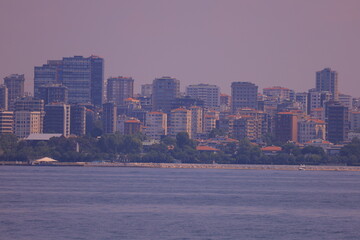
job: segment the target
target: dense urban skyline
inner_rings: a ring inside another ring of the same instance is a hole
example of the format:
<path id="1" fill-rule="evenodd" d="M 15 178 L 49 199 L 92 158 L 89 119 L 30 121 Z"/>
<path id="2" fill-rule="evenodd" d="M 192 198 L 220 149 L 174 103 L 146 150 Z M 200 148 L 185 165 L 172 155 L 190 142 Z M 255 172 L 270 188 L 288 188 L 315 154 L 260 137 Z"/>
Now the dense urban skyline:
<path id="1" fill-rule="evenodd" d="M 140 84 L 151 83 L 153 79 L 165 76 L 173 76 L 181 81 L 181 90 L 184 91 L 185 86 L 196 83 L 206 83 L 219 85 L 222 91 L 229 94 L 231 82 L 238 81 L 250 81 L 262 88 L 278 85 L 300 91 L 306 91 L 314 86 L 315 72 L 326 67 L 334 68 L 339 74 L 339 91 L 359 98 L 358 90 L 353 86 L 357 84 L 357 78 L 360 32 L 360 3 L 356 1 L 342 1 L 320 0 L 308 2 L 298 1 L 157 1 L 48 1 L 13 1 L 5 0 L 0 3 L 0 28 L 3 38 L 1 39 L 0 74 L 1 79 L 13 73 L 25 74 L 26 91 L 32 92 L 33 67 L 43 64 L 46 60 L 77 55 L 89 56 L 95 54 L 105 59 L 105 77 L 128 76 L 135 80 L 135 92 L 140 92 Z"/>

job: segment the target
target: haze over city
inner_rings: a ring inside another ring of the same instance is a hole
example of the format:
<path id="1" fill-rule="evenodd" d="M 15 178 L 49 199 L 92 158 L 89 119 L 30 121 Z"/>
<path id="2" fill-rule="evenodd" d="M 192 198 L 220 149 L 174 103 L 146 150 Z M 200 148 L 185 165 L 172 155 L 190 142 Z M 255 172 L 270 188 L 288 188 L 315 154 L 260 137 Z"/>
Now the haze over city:
<path id="1" fill-rule="evenodd" d="M 151 83 L 155 77 L 170 76 L 180 79 L 182 91 L 186 85 L 197 83 L 219 84 L 223 92 L 230 93 L 230 84 L 234 81 L 247 81 L 255 83 L 261 88 L 278 85 L 300 91 L 306 91 L 314 86 L 315 72 L 329 66 L 339 73 L 339 92 L 358 97 L 358 90 L 354 87 L 358 82 L 360 27 L 360 2 L 348 0 L 344 1 L 321 0 L 311 1 L 213 1 L 209 0 L 187 1 L 54 1 L 36 0 L 32 1 L 4 0 L 0 4 L 0 29 L 2 37 L 0 41 L 0 79 L 12 73 L 25 74 L 27 91 L 32 92 L 34 66 L 40 66 L 48 60 L 77 55 L 89 56 L 93 54 L 105 58 L 105 78 L 112 76 L 132 76 L 135 80 L 135 91 L 139 92 L 140 84 Z"/>

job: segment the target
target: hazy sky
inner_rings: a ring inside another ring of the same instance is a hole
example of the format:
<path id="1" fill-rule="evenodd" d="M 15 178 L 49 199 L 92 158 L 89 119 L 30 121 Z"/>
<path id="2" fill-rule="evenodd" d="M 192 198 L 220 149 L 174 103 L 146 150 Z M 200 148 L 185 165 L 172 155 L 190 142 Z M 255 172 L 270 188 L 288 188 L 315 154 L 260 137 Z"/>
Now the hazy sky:
<path id="1" fill-rule="evenodd" d="M 96 55 L 105 58 L 105 77 L 116 76 L 132 76 L 135 80 L 136 92 L 139 92 L 140 84 L 151 83 L 154 78 L 164 76 L 171 76 L 180 80 L 182 90 L 187 85 L 197 83 L 207 83 L 219 85 L 224 93 L 230 93 L 230 84 L 234 81 L 250 81 L 262 88 L 278 85 L 301 91 L 306 91 L 315 86 L 315 72 L 329 66 L 339 72 L 339 91 L 360 98 L 360 0 L 350 0 L 251 0 L 247 1 L 237 0 L 143 0 L 97 0 L 0 0 L 0 79 L 11 73 L 25 74 L 28 91 L 32 91 L 33 77 L 33 67 L 44 64 L 48 60 L 77 55 L 89 56 Z"/>

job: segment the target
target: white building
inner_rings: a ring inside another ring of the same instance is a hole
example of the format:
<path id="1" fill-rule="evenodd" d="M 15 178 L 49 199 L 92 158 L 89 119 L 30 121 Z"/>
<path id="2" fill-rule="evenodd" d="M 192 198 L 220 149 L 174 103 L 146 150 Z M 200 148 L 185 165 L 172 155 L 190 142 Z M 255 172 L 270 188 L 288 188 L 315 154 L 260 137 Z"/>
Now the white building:
<path id="1" fill-rule="evenodd" d="M 219 87 L 215 85 L 203 84 L 198 84 L 196 85 L 190 85 L 186 87 L 186 95 L 196 99 L 200 99 L 204 101 L 204 106 L 208 108 L 216 109 L 220 108 L 220 89 Z"/>
<path id="2" fill-rule="evenodd" d="M 324 121 L 317 119 L 302 119 L 298 121 L 298 139 L 299 143 L 305 143 L 312 140 L 316 139 L 320 139 L 325 140 L 326 138 L 326 125 Z"/>
<path id="3" fill-rule="evenodd" d="M 350 114 L 350 129 L 353 131 L 360 130 L 360 112 L 358 111 L 351 111 Z"/>
<path id="4" fill-rule="evenodd" d="M 154 140 L 160 140 L 162 136 L 167 135 L 167 114 L 162 112 L 148 112 L 146 116 L 146 121 L 145 134 L 149 139 Z"/>

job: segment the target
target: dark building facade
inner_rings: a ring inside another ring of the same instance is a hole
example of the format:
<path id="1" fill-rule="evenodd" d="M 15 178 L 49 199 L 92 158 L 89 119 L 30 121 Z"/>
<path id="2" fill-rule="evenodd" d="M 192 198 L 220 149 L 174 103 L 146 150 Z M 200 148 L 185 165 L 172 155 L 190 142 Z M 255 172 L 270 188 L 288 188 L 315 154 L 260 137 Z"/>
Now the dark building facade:
<path id="1" fill-rule="evenodd" d="M 77 105 L 72 105 L 70 111 L 70 133 L 78 136 L 82 136 L 86 134 L 86 108 L 85 106 Z"/>
<path id="2" fill-rule="evenodd" d="M 12 110 L 13 110 L 13 104 L 16 99 L 24 96 L 24 86 L 25 78 L 23 74 L 21 75 L 17 74 L 13 74 L 4 78 L 4 83 L 8 90 L 8 108 Z"/>
<path id="3" fill-rule="evenodd" d="M 350 125 L 349 122 L 349 117 L 348 108 L 342 105 L 340 102 L 336 101 L 330 101 L 325 104 L 325 118 L 327 126 L 326 128 L 327 132 L 327 140 L 333 143 L 339 143 L 343 142 L 347 139 Z"/>
<path id="4" fill-rule="evenodd" d="M 248 82 L 233 82 L 231 85 L 232 98 L 231 100 L 233 113 L 236 113 L 237 110 L 243 108 L 248 108 L 257 109 L 258 107 L 257 100 L 258 90 L 258 86 L 252 83 Z"/>
<path id="5" fill-rule="evenodd" d="M 115 133 L 116 129 L 117 113 L 117 107 L 115 103 L 110 102 L 108 103 L 103 104 L 103 110 L 102 115 L 103 127 L 104 133 Z"/>
<path id="6" fill-rule="evenodd" d="M 58 133 L 62 134 L 66 136 L 70 135 L 70 105 L 60 103 L 56 104 L 50 104 L 45 106 L 44 128 L 44 133 Z"/>
<path id="7" fill-rule="evenodd" d="M 296 142 L 297 142 L 298 136 L 297 137 L 298 131 L 297 129 L 298 125 L 297 120 L 297 116 L 294 114 L 290 112 L 280 112 L 275 115 L 275 135 L 278 141 L 285 142 L 289 141 Z"/>
<path id="8" fill-rule="evenodd" d="M 326 68 L 322 70 L 317 72 L 316 73 L 316 90 L 320 92 L 321 91 L 327 91 L 332 93 L 332 99 L 337 101 L 338 97 L 338 75 L 336 71 L 332 71 L 331 68 Z"/>
<path id="9" fill-rule="evenodd" d="M 39 86 L 39 98 L 44 100 L 45 105 L 52 103 L 63 103 L 67 104 L 68 102 L 68 88 L 60 84 L 53 84 L 49 85 Z"/>
<path id="10" fill-rule="evenodd" d="M 180 81 L 174 78 L 168 77 L 161 77 L 163 78 L 158 78 L 154 80 L 153 81 L 152 102 L 154 111 L 162 111 L 168 113 L 171 111 L 172 107 L 173 100 L 179 97 L 180 95 Z"/>

